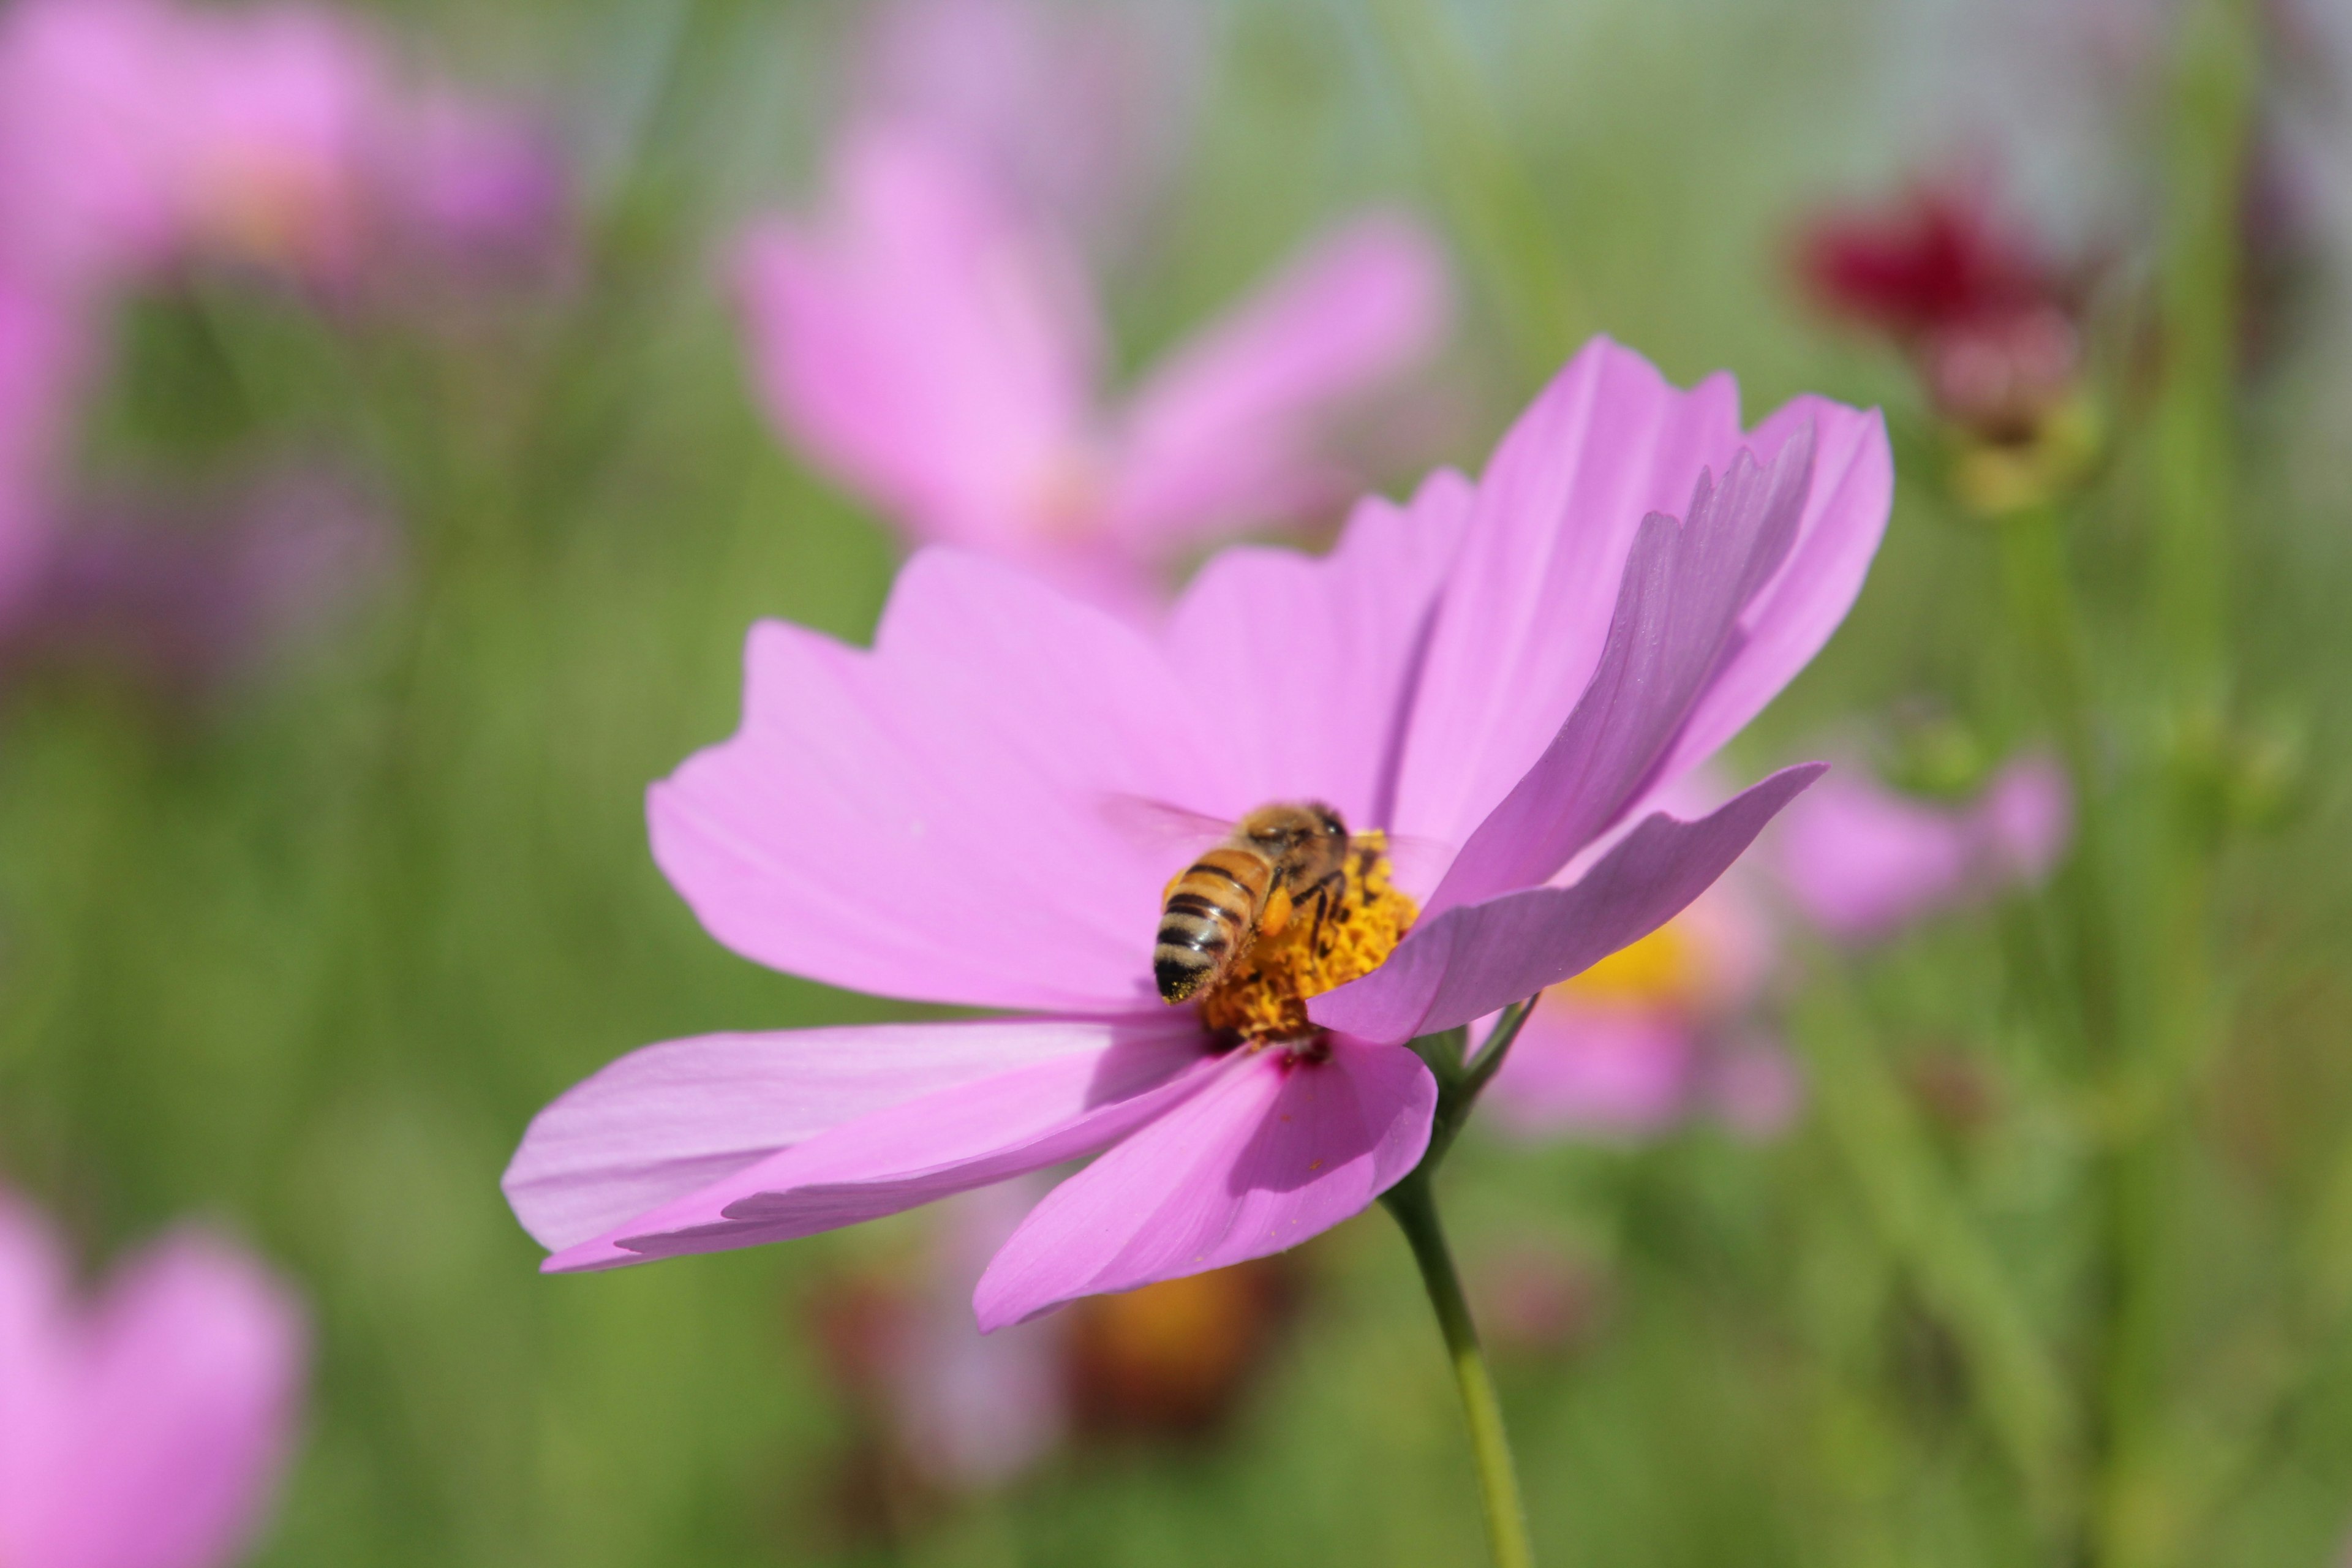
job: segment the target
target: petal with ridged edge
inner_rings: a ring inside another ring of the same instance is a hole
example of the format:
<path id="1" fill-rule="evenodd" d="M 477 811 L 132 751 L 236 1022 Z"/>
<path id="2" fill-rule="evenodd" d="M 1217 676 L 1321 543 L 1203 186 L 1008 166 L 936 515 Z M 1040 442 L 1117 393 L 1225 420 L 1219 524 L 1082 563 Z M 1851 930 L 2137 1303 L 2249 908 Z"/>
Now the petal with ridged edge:
<path id="1" fill-rule="evenodd" d="M 1777 812 L 1823 771 L 1821 763 L 1784 768 L 1702 819 L 1685 823 L 1659 813 L 1644 819 L 1571 886 L 1530 889 L 1450 910 L 1416 927 L 1378 971 L 1310 1000 L 1309 1015 L 1318 1024 L 1369 1039 L 1398 1042 L 1465 1025 L 1543 991 L 1647 934 L 1678 912 L 1724 872 Z"/>

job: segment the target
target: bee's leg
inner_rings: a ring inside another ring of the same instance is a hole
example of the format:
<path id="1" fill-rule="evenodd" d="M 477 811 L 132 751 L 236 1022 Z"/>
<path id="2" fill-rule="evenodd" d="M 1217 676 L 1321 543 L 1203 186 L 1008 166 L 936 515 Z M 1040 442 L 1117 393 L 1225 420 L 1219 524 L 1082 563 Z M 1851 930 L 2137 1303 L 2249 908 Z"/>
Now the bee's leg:
<path id="1" fill-rule="evenodd" d="M 1313 885 L 1309 891 L 1315 901 L 1314 924 L 1310 931 L 1309 945 L 1311 951 L 1320 952 L 1325 921 L 1330 912 L 1336 900 L 1344 896 L 1346 886 L 1346 872 L 1342 869 L 1331 872 Z"/>

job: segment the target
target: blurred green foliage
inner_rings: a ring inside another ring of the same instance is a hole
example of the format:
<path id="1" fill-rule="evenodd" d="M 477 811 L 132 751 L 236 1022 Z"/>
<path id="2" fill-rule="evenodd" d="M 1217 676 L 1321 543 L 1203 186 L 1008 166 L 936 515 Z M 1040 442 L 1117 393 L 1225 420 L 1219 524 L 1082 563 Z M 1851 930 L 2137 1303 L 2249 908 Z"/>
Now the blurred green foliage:
<path id="1" fill-rule="evenodd" d="M 539 87 L 579 124 L 593 212 L 577 281 L 440 335 L 343 321 L 233 284 L 146 301 L 127 321 L 85 460 L 94 469 L 188 475 L 255 445 L 333 454 L 375 476 L 408 541 L 400 580 L 297 664 L 190 714 L 96 680 L 44 679 L 10 693 L 0 743 L 0 1145 L 7 1170 L 101 1253 L 194 1211 L 242 1230 L 302 1285 L 319 1314 L 314 1407 L 265 1564 L 712 1564 L 852 1562 L 825 1500 L 843 1426 L 797 1309 L 814 1279 L 874 1240 L 845 1237 L 584 1279 L 544 1279 L 496 1184 L 527 1118 L 561 1088 L 637 1044 L 708 1030 L 880 1018 L 883 1005 L 759 970 L 709 942 L 648 861 L 641 789 L 733 722 L 742 633 L 761 615 L 866 636 L 895 561 L 887 538 L 784 454 L 751 409 L 710 253 L 735 215 L 804 189 L 852 7 L 677 0 L 477 7 L 418 2 L 384 8 L 395 32 L 459 75 Z M 1475 1139 L 1444 1179 L 1465 1252 L 1528 1231 L 1560 1238 L 1605 1273 L 1605 1314 L 1571 1351 L 1499 1364 L 1539 1545 L 1559 1564 L 2012 1563 L 2042 1550 L 1953 1297 L 1969 1262 L 1887 1241 L 1907 1176 L 1882 1163 L 1872 1118 L 1925 1119 L 1916 1064 L 1958 1052 L 1994 1085 L 1983 1120 L 1931 1134 L 1936 1175 L 2074 1376 L 2065 1306 L 2080 1284 L 2083 1119 L 2032 1038 L 2036 903 L 1938 926 L 1815 987 L 1790 1013 L 1821 1084 L 1798 1131 L 1764 1148 L 1697 1129 L 1648 1147 L 1516 1147 Z M 1779 761 L 1838 723 L 1926 698 L 1993 755 L 2038 729 L 2030 678 L 2010 648 L 1989 534 L 1937 500 L 1935 458 L 1895 365 L 1822 331 L 1790 303 L 1780 248 L 1790 219 L 1819 195 L 1896 176 L 1865 77 L 1877 9 L 1859 4 L 1396 7 L 1454 36 L 1454 87 L 1416 87 L 1372 16 L 1343 5 L 1234 0 L 1215 6 L 1214 74 L 1196 153 L 1156 244 L 1110 279 L 1124 358 L 1144 357 L 1328 213 L 1393 194 L 1460 221 L 1445 92 L 1470 87 L 1519 188 L 1562 269 L 1559 333 L 1610 330 L 1683 379 L 1728 364 L 1755 411 L 1801 387 L 1894 405 L 1906 483 L 1882 560 L 1849 626 L 1739 750 L 1743 768 Z M 2307 780 L 2221 851 L 2209 906 L 2223 1028 L 2193 1078 L 2162 1205 L 2160 1369 L 2151 1562 L 2321 1563 L 2352 1517 L 2352 1269 L 2347 758 L 2352 579 L 2340 341 L 2251 387 L 2233 416 L 2243 455 L 2227 524 L 2239 702 Z M 1318 1287 L 1292 1343 L 1224 1443 L 1194 1452 L 1082 1451 L 898 1542 L 908 1563 L 1475 1563 L 1480 1537 L 1453 1396 L 1402 1246 L 1373 1215 L 1311 1247 Z M 2105 651 L 2126 658 L 2142 593 L 2143 453 L 2129 447 L 2073 542 Z M 1458 374 L 1478 410 L 1454 457 L 1470 465 L 1538 370 L 1475 271 Z"/>

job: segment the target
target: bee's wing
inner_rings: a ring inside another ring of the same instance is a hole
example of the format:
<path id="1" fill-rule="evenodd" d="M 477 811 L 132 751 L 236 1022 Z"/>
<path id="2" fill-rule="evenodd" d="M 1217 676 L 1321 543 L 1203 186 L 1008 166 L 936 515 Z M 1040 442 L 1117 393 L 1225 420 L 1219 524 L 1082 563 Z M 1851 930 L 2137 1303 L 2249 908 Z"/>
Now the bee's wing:
<path id="1" fill-rule="evenodd" d="M 1171 858 L 1195 853 L 1211 847 L 1233 834 L 1234 821 L 1195 812 L 1159 800 L 1127 794 L 1107 793 L 1097 801 L 1097 815 L 1121 838 L 1147 851 L 1166 853 Z"/>
<path id="2" fill-rule="evenodd" d="M 1441 840 L 1412 835 L 1391 833 L 1381 835 L 1382 849 L 1390 862 L 1391 875 L 1397 886 L 1424 900 L 1435 888 L 1457 854 L 1454 847 Z"/>

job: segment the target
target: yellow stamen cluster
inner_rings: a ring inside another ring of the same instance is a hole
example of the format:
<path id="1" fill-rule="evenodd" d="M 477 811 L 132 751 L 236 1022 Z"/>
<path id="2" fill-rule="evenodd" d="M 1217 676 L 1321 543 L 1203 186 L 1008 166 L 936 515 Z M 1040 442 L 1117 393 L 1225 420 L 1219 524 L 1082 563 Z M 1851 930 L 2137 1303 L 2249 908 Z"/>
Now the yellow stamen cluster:
<path id="1" fill-rule="evenodd" d="M 1315 1033 L 1306 1007 L 1307 999 L 1370 973 L 1387 959 L 1418 916 L 1417 903 L 1391 884 L 1392 868 L 1378 835 L 1362 835 L 1350 851 L 1342 890 L 1318 917 L 1318 899 L 1305 894 L 1284 914 L 1270 907 L 1251 946 L 1231 973 L 1199 1002 L 1201 1017 L 1211 1029 L 1234 1033 L 1254 1043 L 1302 1039 Z"/>
<path id="2" fill-rule="evenodd" d="M 1559 990 L 1584 1002 L 1646 1006 L 1668 1006 L 1691 1001 L 1702 984 L 1700 957 L 1681 921 L 1672 921 L 1561 984 Z"/>

